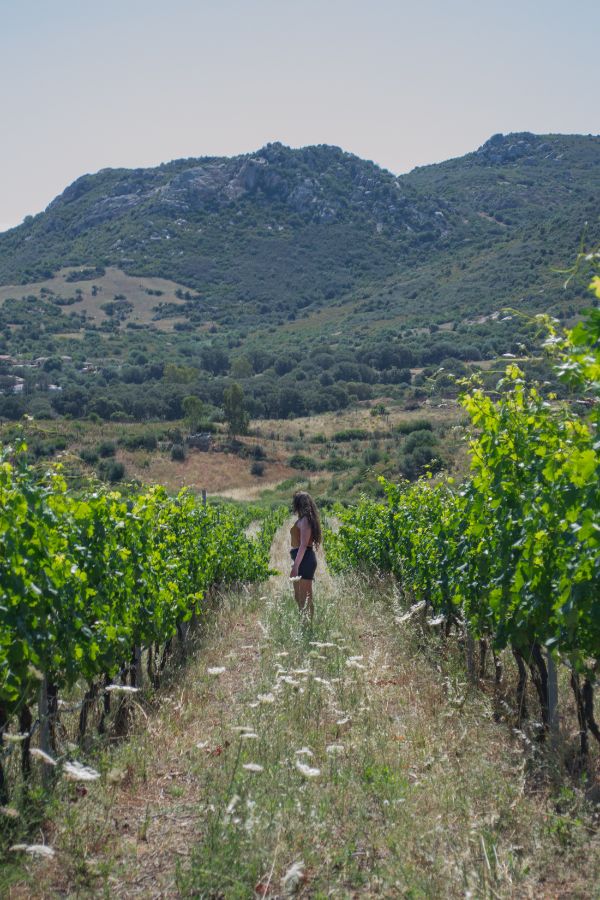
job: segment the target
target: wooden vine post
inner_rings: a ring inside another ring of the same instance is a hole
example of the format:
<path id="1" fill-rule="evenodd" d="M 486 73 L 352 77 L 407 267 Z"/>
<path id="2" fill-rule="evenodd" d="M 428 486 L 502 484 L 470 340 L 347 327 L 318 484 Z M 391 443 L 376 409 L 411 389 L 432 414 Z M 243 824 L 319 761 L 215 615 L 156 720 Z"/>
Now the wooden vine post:
<path id="1" fill-rule="evenodd" d="M 557 748 L 559 733 L 559 715 L 558 692 L 558 680 L 556 664 L 551 652 L 547 651 L 547 666 L 548 680 L 547 684 L 548 690 L 548 726 L 552 747 Z"/>
<path id="2" fill-rule="evenodd" d="M 51 755 L 50 725 L 49 716 L 48 689 L 48 681 L 45 673 L 40 682 L 38 711 L 40 732 L 40 749 L 45 753 Z M 42 779 L 44 787 L 48 789 L 50 782 L 50 768 L 46 765 L 42 765 Z"/>

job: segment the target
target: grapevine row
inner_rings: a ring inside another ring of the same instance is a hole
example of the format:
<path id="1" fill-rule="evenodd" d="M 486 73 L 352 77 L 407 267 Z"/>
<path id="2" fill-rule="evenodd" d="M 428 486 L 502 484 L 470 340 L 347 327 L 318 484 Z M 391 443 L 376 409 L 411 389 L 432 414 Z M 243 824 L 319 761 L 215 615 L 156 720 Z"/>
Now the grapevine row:
<path id="1" fill-rule="evenodd" d="M 587 748 L 587 728 L 600 739 L 594 716 L 592 690 L 600 665 L 600 439 L 598 431 L 600 384 L 600 312 L 591 309 L 587 322 L 560 336 L 552 328 L 551 341 L 560 375 L 576 388 L 576 396 L 562 401 L 527 383 L 518 367 L 510 364 L 494 398 L 478 387 L 461 397 L 474 427 L 470 445 L 471 477 L 457 490 L 450 479 L 436 484 L 426 478 L 415 485 L 384 484 L 385 501 L 362 500 L 354 509 L 337 511 L 342 522 L 338 534 L 328 534 L 328 562 L 335 571 L 353 568 L 369 572 L 392 572 L 407 594 L 423 599 L 450 624 L 465 622 L 471 636 L 489 641 L 494 649 L 512 648 L 522 676 L 528 663 L 540 698 L 544 723 L 548 720 L 548 657 L 568 663 L 577 704 L 583 744 Z"/>
<path id="2" fill-rule="evenodd" d="M 25 445 L 7 450 L 0 459 L 0 736 L 16 714 L 21 723 L 29 720 L 28 706 L 37 698 L 42 676 L 48 685 L 56 705 L 56 694 L 84 680 L 90 688 L 101 679 L 105 684 L 131 662 L 135 648 L 157 648 L 168 643 L 183 623 L 202 612 L 203 596 L 212 585 L 263 580 L 269 575 L 269 547 L 280 518 L 276 513 L 266 517 L 256 541 L 245 536 L 244 529 L 256 512 L 243 513 L 227 506 L 202 505 L 187 491 L 172 499 L 161 487 L 130 496 L 106 490 L 71 493 L 62 475 L 53 470 L 39 476 L 26 461 Z"/>

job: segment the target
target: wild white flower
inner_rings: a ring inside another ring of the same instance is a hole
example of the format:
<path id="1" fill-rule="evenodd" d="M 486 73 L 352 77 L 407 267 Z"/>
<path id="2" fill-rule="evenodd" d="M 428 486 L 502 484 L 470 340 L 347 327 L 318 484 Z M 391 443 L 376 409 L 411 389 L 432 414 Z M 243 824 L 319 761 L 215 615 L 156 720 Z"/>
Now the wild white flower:
<path id="1" fill-rule="evenodd" d="M 259 701 L 252 701 L 254 702 L 249 702 L 248 705 L 251 708 L 255 708 L 259 706 Z"/>
<path id="2" fill-rule="evenodd" d="M 258 694 L 258 701 L 263 704 L 269 704 L 274 703 L 275 699 L 274 695 L 270 692 L 266 694 Z"/>
<path id="3" fill-rule="evenodd" d="M 353 656 L 348 657 L 348 661 L 360 661 L 364 659 L 364 656 L 362 655 L 357 655 Z"/>
<path id="4" fill-rule="evenodd" d="M 258 734 L 257 734 L 253 732 L 243 732 L 240 736 L 242 740 L 254 740 L 259 738 Z"/>
<path id="5" fill-rule="evenodd" d="M 283 658 L 289 656 L 289 652 L 285 651 L 282 651 L 277 653 L 274 655 L 278 658 Z"/>
<path id="6" fill-rule="evenodd" d="M 355 659 L 349 658 L 345 662 L 346 667 L 360 670 L 364 670 L 367 668 Z"/>
<path id="7" fill-rule="evenodd" d="M 395 617 L 396 624 L 403 624 L 411 619 L 414 615 L 422 610 L 426 608 L 426 601 L 423 600 L 412 606 L 404 615 Z"/>
<path id="8" fill-rule="evenodd" d="M 305 755 L 309 757 L 314 757 L 314 753 L 311 749 L 307 747 L 304 747 L 300 749 L 295 751 L 296 756 L 297 755 Z"/>
<path id="9" fill-rule="evenodd" d="M 258 821 L 258 819 L 255 815 L 256 802 L 248 798 L 246 804 L 248 811 L 248 816 L 244 824 L 245 830 L 249 833 L 253 830 Z"/>
<path id="10" fill-rule="evenodd" d="M 226 809 L 226 814 L 231 815 L 232 814 L 240 800 L 241 799 L 239 795 L 235 794 L 232 798 Z"/>
<path id="11" fill-rule="evenodd" d="M 313 681 L 320 684 L 324 685 L 326 688 L 331 689 L 331 685 L 329 681 L 328 680 L 318 676 L 313 676 Z"/>
<path id="12" fill-rule="evenodd" d="M 248 771 L 256 773 L 260 773 L 264 771 L 264 767 L 256 763 L 247 763 L 243 764 L 242 768 Z"/>
<path id="13" fill-rule="evenodd" d="M 252 732 L 253 730 L 254 729 L 250 726 L 241 725 L 243 726 L 232 726 L 232 730 L 241 734 L 245 733 L 246 732 Z"/>
<path id="14" fill-rule="evenodd" d="M 206 670 L 208 675 L 215 676 L 219 676 L 226 671 L 226 667 L 210 667 Z"/>
<path id="15" fill-rule="evenodd" d="M 12 807 L 0 807 L 0 814 L 8 818 L 15 819 L 19 818 L 19 814 L 18 810 Z"/>
<path id="16" fill-rule="evenodd" d="M 311 767 L 303 763 L 299 760 L 296 760 L 295 765 L 297 769 L 304 777 L 309 778 L 314 778 L 319 777 L 321 773 L 320 769 Z"/>
<path id="17" fill-rule="evenodd" d="M 29 737 L 29 733 L 20 733 L 14 734 L 4 733 L 2 736 L 2 741 L 5 743 L 19 743 L 24 741 Z"/>
<path id="18" fill-rule="evenodd" d="M 331 744 L 326 746 L 326 752 L 331 755 L 339 754 L 344 752 L 344 746 L 340 744 Z"/>
<path id="19" fill-rule="evenodd" d="M 312 641 L 309 645 L 322 649 L 329 648 L 333 648 L 337 646 L 335 643 L 329 642 Z"/>
<path id="20" fill-rule="evenodd" d="M 69 762 L 66 762 L 63 767 L 63 774 L 68 780 L 88 782 L 96 780 L 100 777 L 100 773 L 90 767 L 88 767 L 77 761 L 73 761 Z"/>
<path id="21" fill-rule="evenodd" d="M 304 878 L 304 860 L 298 860 L 290 866 L 282 877 L 280 882 L 283 890 L 287 895 L 291 895 L 297 891 L 301 884 Z"/>
<path id="22" fill-rule="evenodd" d="M 51 766 L 56 766 L 57 762 L 48 754 L 40 748 L 31 748 L 30 751 L 30 755 Z"/>
<path id="23" fill-rule="evenodd" d="M 17 852 L 24 852 L 31 856 L 41 857 L 42 858 L 50 858 L 54 857 L 55 853 L 54 849 L 46 845 L 38 844 L 26 845 L 28 844 L 18 844 L 11 846 L 10 850 Z"/>
<path id="24" fill-rule="evenodd" d="M 139 691 L 139 688 L 127 685 L 113 684 L 106 686 L 105 691 L 112 693 L 135 693 Z"/>
<path id="25" fill-rule="evenodd" d="M 350 721 L 350 717 L 346 716 L 342 717 L 336 721 L 336 725 L 341 726 L 348 724 Z"/>
<path id="26" fill-rule="evenodd" d="M 278 676 L 280 681 L 291 686 L 298 686 L 299 682 L 291 676 L 287 675 Z"/>
<path id="27" fill-rule="evenodd" d="M 300 669 L 292 670 L 293 674 L 301 676 L 310 674 L 310 669 L 308 668 L 302 668 Z"/>
<path id="28" fill-rule="evenodd" d="M 207 741 L 201 741 L 195 744 L 196 748 L 201 750 L 205 749 L 209 746 L 209 742 Z"/>

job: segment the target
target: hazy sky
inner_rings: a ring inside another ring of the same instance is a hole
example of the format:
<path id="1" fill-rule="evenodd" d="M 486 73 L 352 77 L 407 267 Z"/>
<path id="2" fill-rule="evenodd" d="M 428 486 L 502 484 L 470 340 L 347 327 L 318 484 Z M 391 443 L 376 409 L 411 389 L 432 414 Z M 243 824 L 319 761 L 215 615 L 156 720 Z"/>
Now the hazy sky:
<path id="1" fill-rule="evenodd" d="M 109 166 L 150 166 L 173 158 L 247 152 L 275 139 L 294 146 L 316 143 L 333 143 L 397 172 L 469 152 L 497 131 L 596 133 L 600 132 L 600 2 L 594 0 L 386 0 L 89 0 L 0 0 L 0 230 L 19 223 L 26 214 L 38 212 L 79 175 Z"/>

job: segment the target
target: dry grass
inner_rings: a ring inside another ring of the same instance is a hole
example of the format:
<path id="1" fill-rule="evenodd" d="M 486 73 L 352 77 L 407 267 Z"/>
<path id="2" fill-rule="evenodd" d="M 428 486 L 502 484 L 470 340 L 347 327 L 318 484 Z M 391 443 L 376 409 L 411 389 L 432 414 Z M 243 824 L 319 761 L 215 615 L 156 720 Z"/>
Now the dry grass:
<path id="1" fill-rule="evenodd" d="M 333 413 L 325 413 L 309 417 L 290 420 L 270 419 L 255 420 L 251 427 L 262 437 L 268 438 L 271 434 L 276 435 L 278 440 L 284 440 L 286 436 L 296 439 L 308 439 L 315 434 L 323 434 L 330 438 L 335 432 L 350 428 L 360 428 L 369 432 L 389 430 L 391 436 L 395 425 L 425 418 L 433 422 L 452 426 L 464 421 L 465 414 L 455 401 L 445 400 L 438 406 L 426 404 L 415 410 L 408 411 L 393 405 L 389 405 L 389 417 L 385 420 L 380 417 L 373 417 L 370 412 L 372 404 L 383 401 L 384 397 L 379 400 L 362 403 L 358 407 Z"/>
<path id="2" fill-rule="evenodd" d="M 172 331 L 176 321 L 187 321 L 183 318 L 171 318 L 152 322 L 157 306 L 161 303 L 184 304 L 175 294 L 176 289 L 188 290 L 183 286 L 163 278 L 148 278 L 128 275 L 114 267 L 107 268 L 105 275 L 89 280 L 74 282 L 65 281 L 69 273 L 76 270 L 71 267 L 62 269 L 51 279 L 25 285 L 9 285 L 0 287 L 0 305 L 8 298 L 19 298 L 25 295 L 34 295 L 39 297 L 42 287 L 52 291 L 59 297 L 66 298 L 73 297 L 77 289 L 82 290 L 82 300 L 71 306 L 62 308 L 67 315 L 69 311 L 86 312 L 90 320 L 100 324 L 108 318 L 100 306 L 112 300 L 116 294 L 123 294 L 135 307 L 125 321 L 145 325 L 152 324 L 164 331 Z M 146 290 L 159 290 L 163 292 L 161 296 L 149 295 Z M 98 286 L 99 290 L 96 296 L 92 295 L 92 285 Z"/>
<path id="3" fill-rule="evenodd" d="M 176 491 L 186 486 L 197 492 L 205 488 L 209 494 L 225 496 L 235 499 L 250 499 L 258 497 L 265 489 L 297 474 L 297 471 L 287 466 L 278 458 L 265 461 L 265 474 L 261 477 L 253 476 L 250 471 L 252 460 L 221 452 L 211 452 L 189 451 L 184 462 L 173 462 L 167 452 L 158 453 L 132 452 L 119 450 L 116 457 L 125 464 L 128 478 L 138 478 L 141 482 L 161 484 L 171 491 Z"/>

